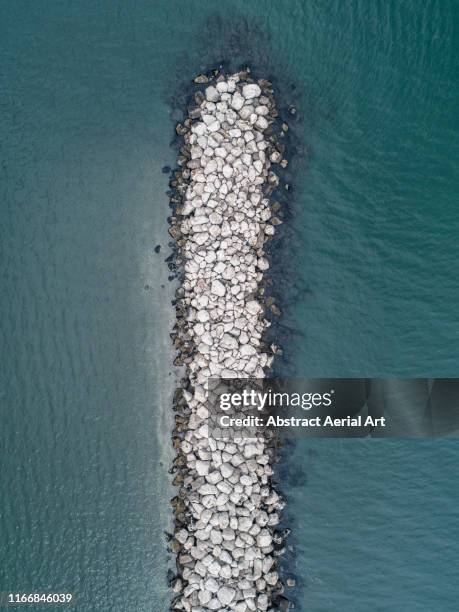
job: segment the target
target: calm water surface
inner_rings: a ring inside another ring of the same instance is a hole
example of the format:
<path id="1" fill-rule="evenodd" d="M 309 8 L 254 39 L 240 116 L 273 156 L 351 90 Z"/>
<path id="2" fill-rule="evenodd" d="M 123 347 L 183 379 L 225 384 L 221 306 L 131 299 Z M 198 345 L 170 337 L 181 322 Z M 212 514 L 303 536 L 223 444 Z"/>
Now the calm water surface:
<path id="1" fill-rule="evenodd" d="M 160 168 L 173 164 L 173 121 L 180 117 L 183 87 L 192 74 L 222 59 L 251 64 L 263 76 L 273 76 L 282 106 L 289 100 L 298 106 L 291 143 L 300 150 L 292 164 L 291 222 L 284 225 L 277 247 L 277 286 L 285 310 L 278 336 L 286 348 L 277 370 L 299 376 L 456 376 L 459 321 L 456 270 L 459 255 L 457 193 L 457 3 L 452 1 L 255 1 L 138 1 L 134 3 L 49 0 L 45 3 L 18 0 L 0 3 L 0 190 L 0 236 L 2 269 L 0 390 L 1 398 L 1 590 L 69 590 L 76 594 L 78 612 L 160 611 L 168 608 L 164 530 L 169 529 L 169 410 L 173 376 L 168 334 L 174 317 L 169 302 L 173 291 L 163 259 L 168 255 L 166 179 Z M 297 609 L 314 611 L 453 611 L 458 552 L 457 445 L 453 442 L 319 441 L 298 444 L 283 465 L 293 548 L 284 561 L 285 569 L 298 575 Z"/>

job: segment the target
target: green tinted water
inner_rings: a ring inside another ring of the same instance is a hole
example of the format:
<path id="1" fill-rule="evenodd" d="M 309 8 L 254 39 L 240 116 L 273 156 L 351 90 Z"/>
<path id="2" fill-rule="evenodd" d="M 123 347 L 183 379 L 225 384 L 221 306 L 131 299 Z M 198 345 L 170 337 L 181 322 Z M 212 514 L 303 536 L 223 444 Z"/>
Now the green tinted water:
<path id="1" fill-rule="evenodd" d="M 70 590 L 76 594 L 80 611 L 166 610 L 168 602 L 163 531 L 169 527 L 167 465 L 170 457 L 168 430 L 171 355 L 167 333 L 174 315 L 168 303 L 173 289 L 167 278 L 167 178 L 160 170 L 176 156 L 169 145 L 185 82 L 192 74 L 218 61 L 247 62 L 282 86 L 279 99 L 298 104 L 295 139 L 308 153 L 294 162 L 293 220 L 284 226 L 277 252 L 283 255 L 282 277 L 277 280 L 284 307 L 283 330 L 286 358 L 278 367 L 299 376 L 392 375 L 457 375 L 458 331 L 456 265 L 458 258 L 456 98 L 457 67 L 456 2 L 277 2 L 143 1 L 132 3 L 91 1 L 38 3 L 18 1 L 0 5 L 1 84 L 0 143 L 2 295 L 1 299 L 2 533 L 0 590 Z M 369 603 L 375 610 L 449 610 L 453 589 L 439 555 L 454 559 L 457 521 L 451 509 L 456 446 L 433 445 L 426 451 L 402 444 L 386 451 L 400 458 L 390 465 L 384 461 L 385 446 L 333 445 L 321 440 L 322 448 L 296 447 L 297 478 L 285 486 L 298 554 L 289 560 L 303 585 L 296 599 L 300 610 L 367 612 Z M 413 579 L 397 581 L 398 571 L 373 591 L 363 577 L 394 564 L 397 548 L 385 545 L 391 525 L 395 535 L 409 534 L 401 550 L 417 551 L 418 533 L 422 533 L 422 553 L 433 560 L 428 569 L 412 554 L 401 561 L 411 567 Z M 348 538 L 337 538 L 341 505 L 352 516 L 369 504 L 380 526 L 362 549 L 362 533 L 347 522 Z M 436 506 L 424 505 L 426 480 L 435 483 Z M 319 451 L 315 476 L 310 463 L 310 450 Z M 371 599 L 357 597 L 363 587 Z M 407 481 L 414 489 L 406 497 Z"/>

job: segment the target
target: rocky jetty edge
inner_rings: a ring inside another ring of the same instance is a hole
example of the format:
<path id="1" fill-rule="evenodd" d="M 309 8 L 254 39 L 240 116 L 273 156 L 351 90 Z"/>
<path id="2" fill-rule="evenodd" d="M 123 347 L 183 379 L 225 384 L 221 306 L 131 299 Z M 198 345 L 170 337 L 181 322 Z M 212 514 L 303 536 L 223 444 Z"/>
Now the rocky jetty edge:
<path id="1" fill-rule="evenodd" d="M 280 207 L 270 196 L 280 181 L 271 168 L 273 164 L 287 165 L 276 129 L 281 135 L 289 126 L 279 120 L 271 83 L 262 79 L 254 82 L 248 69 L 228 76 L 215 70 L 211 78 L 202 74 L 194 80 L 201 86 L 195 93 L 185 121 L 175 128 L 180 139 L 179 168 L 172 177 L 170 231 L 175 247 L 173 267 L 181 280 L 174 303 L 178 318 L 171 337 L 178 354 L 174 364 L 184 366 L 184 377 L 174 396 L 175 424 L 173 443 L 176 453 L 172 470 L 178 493 L 172 501 L 175 528 L 168 545 L 176 557 L 177 573 L 169 577 L 174 597 L 170 609 L 197 612 L 212 610 L 237 612 L 287 610 L 290 606 L 278 574 L 278 559 L 283 550 L 284 533 L 278 527 L 284 502 L 272 483 L 276 446 L 262 433 L 255 438 L 222 440 L 214 438 L 208 428 L 207 383 L 210 378 L 265 378 L 279 348 L 266 342 L 265 333 L 270 324 L 266 312 L 281 314 L 271 299 L 265 296 L 270 265 L 263 246 L 274 234 L 281 221 L 276 215 Z"/>

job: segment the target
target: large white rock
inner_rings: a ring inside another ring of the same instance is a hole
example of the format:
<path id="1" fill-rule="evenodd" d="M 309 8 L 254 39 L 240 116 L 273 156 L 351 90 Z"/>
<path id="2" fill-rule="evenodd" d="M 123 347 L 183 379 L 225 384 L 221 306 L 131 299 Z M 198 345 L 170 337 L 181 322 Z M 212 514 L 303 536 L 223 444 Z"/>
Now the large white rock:
<path id="1" fill-rule="evenodd" d="M 213 339 L 211 334 L 208 331 L 203 333 L 199 340 L 206 345 L 208 346 L 212 346 L 213 344 Z"/>
<path id="2" fill-rule="evenodd" d="M 249 313 L 253 315 L 257 315 L 262 309 L 261 305 L 255 300 L 251 300 L 246 303 L 246 309 Z"/>
<path id="3" fill-rule="evenodd" d="M 214 561 L 210 563 L 208 567 L 208 571 L 211 576 L 215 576 L 215 577 L 220 575 L 221 565 L 216 561 Z"/>
<path id="4" fill-rule="evenodd" d="M 237 92 L 235 92 L 232 97 L 231 101 L 231 105 L 234 110 L 239 111 L 242 107 L 244 104 L 245 100 L 243 96 L 242 96 Z"/>
<path id="5" fill-rule="evenodd" d="M 219 492 L 218 491 L 215 486 L 209 483 L 204 483 L 198 490 L 200 494 L 204 496 L 209 495 L 215 495 Z"/>
<path id="6" fill-rule="evenodd" d="M 253 524 L 252 518 L 247 516 L 248 517 L 244 516 L 239 518 L 238 523 L 238 528 L 240 531 L 247 532 L 250 530 Z"/>
<path id="7" fill-rule="evenodd" d="M 260 105 L 255 108 L 255 113 L 259 115 L 265 116 L 269 114 L 269 109 L 268 107 L 264 105 Z"/>
<path id="8" fill-rule="evenodd" d="M 242 90 L 242 94 L 244 98 L 248 100 L 251 99 L 259 97 L 261 94 L 261 88 L 256 84 L 247 84 L 243 86 Z"/>
<path id="9" fill-rule="evenodd" d="M 233 174 L 233 169 L 232 167 L 228 165 L 224 165 L 222 171 L 225 178 L 231 178 Z"/>
<path id="10" fill-rule="evenodd" d="M 225 295 L 226 291 L 225 287 L 223 283 L 217 279 L 212 282 L 211 289 L 211 293 L 218 296 L 222 297 Z"/>
<path id="11" fill-rule="evenodd" d="M 216 171 L 217 169 L 217 161 L 214 159 L 210 159 L 204 168 L 204 174 L 208 175 Z"/>
<path id="12" fill-rule="evenodd" d="M 217 102 L 220 98 L 219 92 L 215 87 L 211 86 L 208 86 L 205 91 L 206 99 L 209 101 L 213 102 Z"/>
<path id="13" fill-rule="evenodd" d="M 227 606 L 234 600 L 236 593 L 235 589 L 225 586 L 223 586 L 218 590 L 217 595 L 218 599 L 223 606 Z"/>
<path id="14" fill-rule="evenodd" d="M 219 587 L 217 580 L 214 578 L 210 577 L 205 581 L 204 585 L 205 589 L 211 592 L 211 593 L 215 593 L 218 591 Z"/>
<path id="15" fill-rule="evenodd" d="M 203 323 L 207 322 L 209 319 L 209 313 L 205 310 L 201 310 L 199 311 L 198 311 L 196 316 L 197 316 L 198 321 L 202 322 Z"/>
<path id="16" fill-rule="evenodd" d="M 249 459 L 258 455 L 259 451 L 258 447 L 253 444 L 246 444 L 248 445 L 244 446 L 243 453 L 245 458 Z"/>
<path id="17" fill-rule="evenodd" d="M 258 259 L 257 265 L 260 270 L 264 271 L 270 268 L 269 263 L 267 259 L 263 257 L 262 257 Z"/>
<path id="18" fill-rule="evenodd" d="M 210 473 L 206 476 L 206 478 L 207 482 L 213 485 L 215 485 L 221 481 L 222 480 L 222 476 L 219 471 L 214 471 Z"/>
<path id="19" fill-rule="evenodd" d="M 212 529 L 210 533 L 210 539 L 212 543 L 212 544 L 217 545 L 221 544 L 223 540 L 223 539 L 222 535 L 220 531 L 216 529 Z"/>
<path id="20" fill-rule="evenodd" d="M 184 529 L 179 530 L 181 531 L 176 532 L 175 537 L 178 542 L 180 542 L 183 546 L 187 540 L 189 536 L 189 533 Z"/>
<path id="21" fill-rule="evenodd" d="M 257 120 L 256 120 L 255 124 L 259 129 L 263 130 L 267 129 L 267 128 L 269 124 L 267 120 L 264 116 L 258 116 Z"/>
<path id="22" fill-rule="evenodd" d="M 256 539 L 257 545 L 262 548 L 268 547 L 271 545 L 272 541 L 272 537 L 269 531 L 266 530 L 262 530 L 258 535 Z"/>
<path id="23" fill-rule="evenodd" d="M 258 354 L 255 348 L 255 347 L 248 343 L 241 346 L 240 347 L 240 352 L 242 356 L 250 356 Z"/>
<path id="24" fill-rule="evenodd" d="M 208 131 L 212 133 L 217 132 L 220 128 L 220 122 L 217 120 L 216 119 L 213 123 L 207 126 Z"/>
<path id="25" fill-rule="evenodd" d="M 237 349 L 239 345 L 235 337 L 229 334 L 224 334 L 221 339 L 220 341 L 220 345 L 224 348 L 231 350 Z"/>
<path id="26" fill-rule="evenodd" d="M 196 462 L 196 466 L 195 468 L 199 476 L 204 476 L 208 474 L 209 472 L 210 461 L 197 460 Z"/>
<path id="27" fill-rule="evenodd" d="M 209 221 L 213 224 L 221 224 L 223 220 L 223 218 L 221 214 L 216 212 L 212 212 L 209 216 Z"/>
<path id="28" fill-rule="evenodd" d="M 233 475 L 234 471 L 234 470 L 233 466 L 229 463 L 223 463 L 220 467 L 220 471 L 223 477 L 223 478 L 227 479 L 231 477 Z"/>
<path id="29" fill-rule="evenodd" d="M 212 594 L 208 591 L 204 589 L 205 590 L 200 589 L 198 593 L 198 597 L 200 604 L 204 605 L 208 603 L 211 599 L 212 598 Z"/>

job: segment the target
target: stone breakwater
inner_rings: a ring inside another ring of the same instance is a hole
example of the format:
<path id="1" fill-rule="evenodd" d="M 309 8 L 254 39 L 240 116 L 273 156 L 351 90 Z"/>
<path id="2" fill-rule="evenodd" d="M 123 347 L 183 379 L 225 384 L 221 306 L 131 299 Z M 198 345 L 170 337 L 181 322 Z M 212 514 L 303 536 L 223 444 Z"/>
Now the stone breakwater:
<path id="1" fill-rule="evenodd" d="M 268 306 L 276 314 L 276 306 L 264 297 L 269 262 L 263 247 L 281 222 L 275 215 L 279 206 L 268 197 L 280 181 L 270 167 L 276 163 L 287 166 L 273 128 L 278 116 L 270 82 L 262 80 L 251 82 L 250 71 L 227 76 L 216 74 L 212 81 L 203 75 L 194 81 L 205 84 L 195 95 L 195 103 L 188 111 L 188 118 L 175 129 L 181 138 L 179 170 L 170 184 L 174 188 L 170 234 L 176 242 L 175 266 L 181 273 L 181 283 L 176 296 L 177 323 L 172 336 L 178 354 L 176 364 L 185 366 L 184 378 L 174 397 L 175 427 L 173 440 L 176 456 L 172 470 L 178 494 L 172 501 L 175 518 L 175 529 L 170 541 L 170 548 L 177 558 L 177 574 L 170 579 L 174 597 L 171 609 L 198 612 L 212 610 L 244 612 L 254 610 L 283 610 L 289 608 L 277 570 L 277 560 L 282 551 L 282 534 L 276 530 L 284 502 L 271 483 L 275 448 L 262 433 L 257 438 L 224 440 L 214 438 L 208 427 L 207 383 L 210 378 L 263 378 L 270 367 L 277 348 L 264 342 L 264 333 L 270 324 L 264 313 Z"/>

